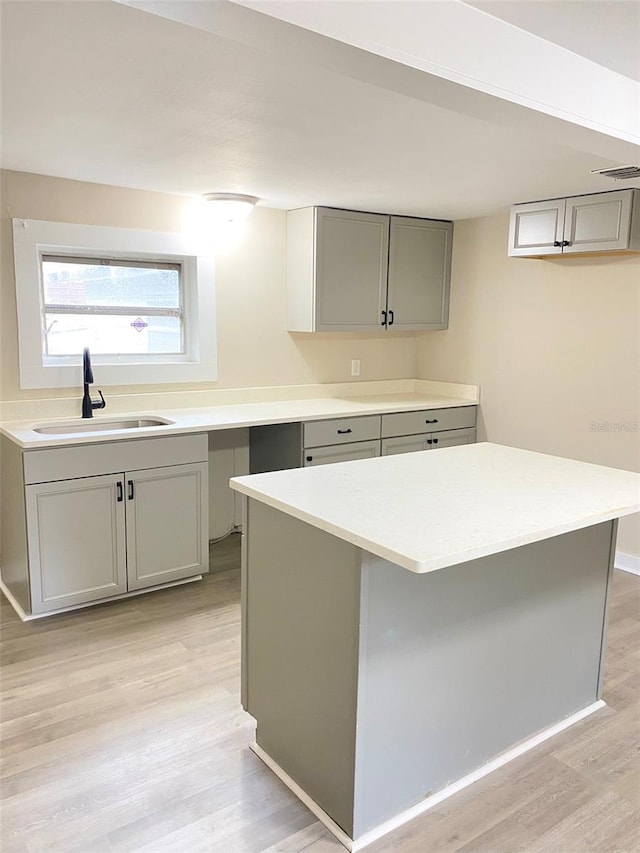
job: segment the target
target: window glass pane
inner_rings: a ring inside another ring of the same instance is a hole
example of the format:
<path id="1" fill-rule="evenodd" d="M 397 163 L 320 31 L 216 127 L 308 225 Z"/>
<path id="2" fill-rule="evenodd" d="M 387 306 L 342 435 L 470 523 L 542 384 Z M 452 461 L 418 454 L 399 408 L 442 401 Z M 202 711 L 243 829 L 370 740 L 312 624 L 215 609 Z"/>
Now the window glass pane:
<path id="1" fill-rule="evenodd" d="M 136 307 L 181 308 L 180 265 L 159 264 L 160 268 L 155 268 L 153 264 L 135 263 L 128 267 L 124 261 L 114 263 L 85 260 L 77 262 L 70 259 L 50 259 L 45 257 L 42 261 L 44 300 L 47 305 L 82 305 Z"/>
<path id="2" fill-rule="evenodd" d="M 163 316 L 126 315 L 56 314 L 46 313 L 45 318 L 46 355 L 76 355 L 82 353 L 83 347 L 89 347 L 92 354 L 178 354 L 183 352 L 182 325 L 179 317 Z"/>

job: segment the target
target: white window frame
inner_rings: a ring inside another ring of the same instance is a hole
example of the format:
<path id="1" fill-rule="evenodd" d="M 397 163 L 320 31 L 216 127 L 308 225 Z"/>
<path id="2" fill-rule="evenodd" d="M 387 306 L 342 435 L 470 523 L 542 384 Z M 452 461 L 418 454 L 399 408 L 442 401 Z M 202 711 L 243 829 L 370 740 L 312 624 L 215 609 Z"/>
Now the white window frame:
<path id="1" fill-rule="evenodd" d="M 185 353 L 177 355 L 91 355 L 97 385 L 117 385 L 164 384 L 217 380 L 216 326 L 213 258 L 197 253 L 196 247 L 180 234 L 21 219 L 13 219 L 13 230 L 20 373 L 20 387 L 24 389 L 77 387 L 81 382 L 82 352 L 75 356 L 46 356 L 44 342 L 44 302 L 41 259 L 43 255 L 91 256 L 127 260 L 154 260 L 181 263 L 184 306 Z"/>

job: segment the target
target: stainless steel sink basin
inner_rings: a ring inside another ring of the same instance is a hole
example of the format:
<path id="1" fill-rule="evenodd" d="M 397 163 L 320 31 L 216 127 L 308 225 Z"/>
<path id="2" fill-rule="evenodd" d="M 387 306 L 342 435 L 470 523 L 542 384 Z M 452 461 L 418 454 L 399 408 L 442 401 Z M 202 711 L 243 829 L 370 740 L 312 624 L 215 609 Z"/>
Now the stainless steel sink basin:
<path id="1" fill-rule="evenodd" d="M 33 431 L 40 434 L 53 435 L 80 434 L 107 431 L 139 429 L 173 424 L 173 421 L 161 417 L 129 418 L 125 417 L 117 420 L 96 419 L 92 420 L 87 419 L 81 422 L 75 421 L 68 424 L 60 423 L 53 425 L 34 426 Z"/>

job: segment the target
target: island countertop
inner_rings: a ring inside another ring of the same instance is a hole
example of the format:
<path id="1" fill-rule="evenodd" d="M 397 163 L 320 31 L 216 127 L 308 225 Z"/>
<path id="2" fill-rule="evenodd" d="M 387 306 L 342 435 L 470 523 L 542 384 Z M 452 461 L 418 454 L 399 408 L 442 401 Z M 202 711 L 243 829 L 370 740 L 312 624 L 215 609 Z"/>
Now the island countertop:
<path id="1" fill-rule="evenodd" d="M 470 445 L 232 478 L 229 484 L 238 491 L 418 574 L 434 571 L 640 511 L 640 474 L 491 443 Z"/>

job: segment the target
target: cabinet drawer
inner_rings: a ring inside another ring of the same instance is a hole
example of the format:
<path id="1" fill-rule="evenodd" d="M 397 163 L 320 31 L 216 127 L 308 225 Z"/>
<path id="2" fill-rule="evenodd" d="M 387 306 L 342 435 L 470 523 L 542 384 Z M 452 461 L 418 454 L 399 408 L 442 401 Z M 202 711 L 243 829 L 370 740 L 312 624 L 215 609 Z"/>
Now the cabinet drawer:
<path id="1" fill-rule="evenodd" d="M 304 448 L 363 441 L 380 438 L 381 420 L 379 415 L 309 422 L 303 425 L 303 444 Z"/>
<path id="2" fill-rule="evenodd" d="M 207 461 L 208 455 L 207 434 L 184 435 L 80 445 L 25 451 L 24 456 L 24 468 L 25 484 L 39 483 L 165 466 Z"/>
<path id="3" fill-rule="evenodd" d="M 452 408 L 425 410 L 382 415 L 382 438 L 454 429 L 458 429 L 475 426 L 476 406 L 466 406 Z"/>

